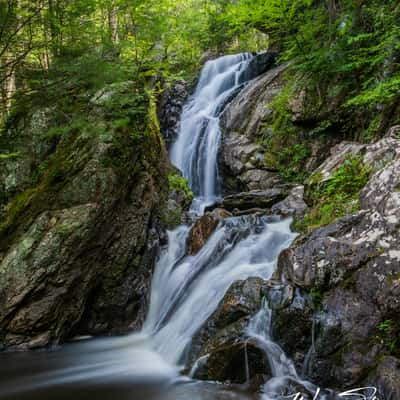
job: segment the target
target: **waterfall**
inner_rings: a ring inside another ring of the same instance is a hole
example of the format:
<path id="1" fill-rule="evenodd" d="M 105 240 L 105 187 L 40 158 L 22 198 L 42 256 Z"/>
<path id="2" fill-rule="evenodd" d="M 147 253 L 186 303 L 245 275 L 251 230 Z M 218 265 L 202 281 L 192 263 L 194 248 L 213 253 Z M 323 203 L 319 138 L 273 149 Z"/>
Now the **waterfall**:
<path id="1" fill-rule="evenodd" d="M 290 245 L 296 236 L 290 229 L 291 220 L 254 215 L 227 218 L 220 222 L 213 234 L 196 255 L 186 255 L 186 245 L 190 230 L 190 226 L 180 226 L 168 233 L 168 245 L 161 253 L 155 268 L 151 287 L 150 306 L 142 332 L 123 337 L 91 341 L 73 345 L 61 355 L 65 367 L 58 369 L 58 353 L 43 357 L 43 362 L 49 369 L 44 373 L 33 371 L 31 379 L 17 379 L 1 387 L 0 396 L 16 395 L 17 400 L 20 393 L 39 390 L 58 385 L 63 392 L 63 385 L 92 382 L 104 384 L 107 380 L 127 379 L 140 387 L 144 382 L 154 382 L 164 389 L 162 382 L 176 382 L 180 377 L 179 372 L 183 366 L 186 352 L 190 350 L 191 340 L 216 309 L 229 288 L 236 281 L 256 276 L 268 280 L 275 270 L 279 253 Z M 249 53 L 224 57 L 205 63 L 195 92 L 189 99 L 183 110 L 179 134 L 171 150 L 171 159 L 187 179 L 196 196 L 191 209 L 200 216 L 207 205 L 219 199 L 222 194 L 217 158 L 221 140 L 220 117 L 225 106 L 246 83 L 246 77 L 250 76 L 246 70 L 252 57 Z M 266 400 L 281 398 L 282 390 L 296 382 L 315 394 L 315 386 L 298 378 L 293 364 L 271 337 L 270 328 L 271 312 L 264 302 L 262 309 L 250 320 L 247 332 L 249 340 L 256 341 L 271 366 L 272 378 L 265 383 L 261 397 Z M 192 395 L 179 398 L 193 398 Z"/>
<path id="2" fill-rule="evenodd" d="M 185 255 L 185 248 L 190 228 L 182 226 L 168 233 L 169 245 L 162 253 L 156 267 L 153 279 L 149 313 L 145 322 L 144 333 L 151 337 L 152 346 L 163 359 L 174 365 L 183 364 L 192 339 L 218 306 L 228 289 L 235 281 L 255 277 L 269 279 L 274 272 L 279 253 L 290 245 L 296 236 L 290 229 L 291 220 L 274 219 L 252 215 L 224 219 L 197 255 Z M 206 63 L 201 73 L 197 87 L 185 106 L 181 117 L 179 134 L 171 149 L 171 160 L 187 179 L 195 197 L 191 210 L 200 216 L 206 207 L 220 198 L 222 193 L 217 159 L 221 140 L 220 117 L 224 107 L 246 81 L 246 69 L 252 57 L 248 54 L 223 57 Z M 247 330 L 248 338 L 256 342 L 268 361 L 271 368 L 272 377 L 263 387 L 263 400 L 278 399 L 285 389 L 295 383 L 314 394 L 318 389 L 312 384 L 300 379 L 292 362 L 272 339 L 270 330 L 271 312 L 264 301 L 262 308 L 251 320 Z"/>
<path id="3" fill-rule="evenodd" d="M 235 55 L 231 55 L 207 62 L 202 70 L 196 90 L 184 107 L 180 122 L 180 129 L 177 139 L 171 148 L 170 157 L 173 164 L 182 171 L 196 197 L 191 208 L 200 214 L 206 205 L 213 203 L 221 197 L 221 184 L 218 169 L 217 157 L 221 139 L 221 133 L 219 121 L 220 115 L 226 103 L 235 92 L 246 80 L 246 69 L 252 57 L 249 53 Z"/>
<path id="4" fill-rule="evenodd" d="M 221 223 L 202 249 L 194 256 L 185 256 L 185 244 L 189 231 L 188 227 L 180 227 L 169 233 L 169 247 L 164 250 L 156 267 L 153 279 L 149 313 L 145 323 L 144 331 L 152 337 L 153 346 L 165 359 L 174 364 L 180 363 L 193 337 L 218 306 L 224 295 L 233 282 L 253 276 L 269 279 L 275 268 L 276 261 L 280 251 L 289 246 L 295 236 L 290 230 L 290 220 L 282 221 L 250 216 L 228 218 Z M 217 158 L 221 139 L 220 116 L 226 104 L 245 82 L 248 65 L 252 57 L 249 53 L 223 57 L 207 62 L 202 70 L 196 90 L 184 107 L 180 123 L 179 134 L 171 149 L 171 160 L 182 172 L 196 196 L 191 209 L 199 214 L 203 212 L 205 206 L 216 201 L 221 195 L 221 184 L 219 175 Z"/>
<path id="5" fill-rule="evenodd" d="M 153 281 L 149 314 L 145 324 L 145 332 L 152 336 L 152 342 L 156 350 L 168 361 L 175 364 L 181 362 L 185 351 L 191 340 L 210 315 L 215 311 L 227 290 L 233 282 L 255 276 L 265 279 L 269 279 L 275 268 L 277 257 L 282 250 L 290 245 L 295 236 L 290 230 L 290 220 L 274 221 L 259 217 L 248 216 L 229 218 L 223 221 L 198 254 L 181 258 L 180 252 L 175 252 L 175 260 L 171 255 L 178 241 L 183 239 L 186 232 L 179 228 L 169 234 L 170 245 L 163 253 L 157 265 Z"/>

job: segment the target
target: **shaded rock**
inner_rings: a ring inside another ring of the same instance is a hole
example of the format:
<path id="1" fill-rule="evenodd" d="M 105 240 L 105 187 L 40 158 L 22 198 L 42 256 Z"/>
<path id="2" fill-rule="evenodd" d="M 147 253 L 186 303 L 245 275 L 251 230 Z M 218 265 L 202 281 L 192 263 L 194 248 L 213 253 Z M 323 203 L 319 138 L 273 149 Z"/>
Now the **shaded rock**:
<path id="1" fill-rule="evenodd" d="M 220 332 L 218 334 L 205 350 L 208 354 L 204 357 L 200 368 L 195 371 L 193 377 L 197 379 L 212 380 L 222 382 L 243 383 L 247 382 L 247 377 L 253 378 L 259 375 L 271 375 L 270 368 L 266 357 L 263 351 L 254 340 L 245 338 L 244 334 L 248 321 L 239 321 Z"/>
<path id="2" fill-rule="evenodd" d="M 246 192 L 228 196 L 224 198 L 221 204 L 221 207 L 230 211 L 238 210 L 242 211 L 252 209 L 267 209 L 272 207 L 272 206 L 285 198 L 288 192 L 288 188 L 282 187 L 284 188 L 274 188 L 266 190 L 261 190 Z"/>
<path id="3" fill-rule="evenodd" d="M 47 169 L 39 178 L 38 184 L 32 186 L 13 199 L 6 207 L 5 219 L 0 227 L 0 340 L 7 348 L 22 349 L 34 348 L 57 343 L 77 334 L 96 334 L 123 333 L 141 327 L 146 310 L 153 263 L 155 259 L 162 228 L 159 217 L 168 195 L 167 173 L 169 166 L 164 148 L 157 131 L 149 128 L 147 138 L 139 143 L 126 134 L 113 133 L 115 140 L 99 135 L 88 136 L 83 132 L 77 132 L 61 140 L 53 150 Z"/>
<path id="4" fill-rule="evenodd" d="M 34 110 L 17 121 L 10 128 L 0 135 L 0 144 L 1 152 L 10 156 L 0 159 L 0 218 L 2 209 L 11 198 L 29 187 L 31 183 L 33 173 L 46 159 L 54 149 L 59 139 L 55 137 L 46 137 L 45 134 L 49 130 L 52 117 L 55 111 L 51 108 L 43 108 Z"/>
<path id="5" fill-rule="evenodd" d="M 272 311 L 272 335 L 274 339 L 281 347 L 285 349 L 286 354 L 294 361 L 298 371 L 302 371 L 308 351 L 312 342 L 313 316 L 314 308 L 311 300 L 309 296 L 301 296 L 299 289 L 295 290 L 291 285 L 277 285 L 271 287 L 268 291 L 269 304 Z"/>
<path id="6" fill-rule="evenodd" d="M 186 180 L 182 177 L 181 172 L 171 166 L 171 173 L 168 178 L 170 182 L 171 177 L 182 179 L 187 185 L 173 185 L 169 182 L 169 188 L 167 204 L 162 210 L 161 217 L 162 224 L 168 229 L 172 230 L 179 225 L 184 224 L 191 224 L 191 218 L 189 209 L 193 200 L 194 196 L 190 190 Z"/>
<path id="7" fill-rule="evenodd" d="M 271 210 L 274 214 L 275 213 L 279 214 L 285 217 L 289 216 L 293 216 L 299 219 L 304 215 L 308 207 L 304 200 L 304 186 L 299 185 L 294 187 L 286 198 L 273 206 Z"/>
<path id="8" fill-rule="evenodd" d="M 188 240 L 189 245 L 188 248 L 188 254 L 193 255 L 197 253 L 204 245 L 215 230 L 218 225 L 220 221 L 232 215 L 226 210 L 217 208 L 210 212 L 205 213 L 202 217 L 198 219 L 191 230 Z"/>
<path id="9" fill-rule="evenodd" d="M 180 119 L 183 107 L 188 95 L 188 86 L 186 81 L 182 80 L 178 80 L 172 85 L 166 88 L 160 98 L 157 111 L 160 124 L 160 129 L 166 145 L 169 148 L 178 134 Z"/>
<path id="10" fill-rule="evenodd" d="M 194 338 L 191 347 L 189 365 L 193 366 L 197 360 L 193 375 L 199 379 L 213 379 L 221 381 L 228 381 L 242 383 L 246 381 L 246 364 L 244 363 L 246 351 L 249 361 L 250 378 L 260 374 L 265 374 L 269 372 L 269 368 L 262 350 L 255 341 L 249 340 L 246 333 L 250 317 L 260 309 L 262 300 L 266 287 L 266 282 L 259 278 L 250 278 L 244 281 L 237 281 L 229 288 L 220 305 Z"/>
<path id="11" fill-rule="evenodd" d="M 400 329 L 399 313 L 400 309 L 400 255 L 399 251 L 400 235 L 399 231 L 400 221 L 400 166 L 399 141 L 389 136 L 372 145 L 345 144 L 336 148 L 344 151 L 332 155 L 317 172 L 327 179 L 349 155 L 358 154 L 373 172 L 368 182 L 360 194 L 360 211 L 354 215 L 348 215 L 329 225 L 297 239 L 290 248 L 282 252 L 278 261 L 275 288 L 269 290 L 273 310 L 273 327 L 276 337 L 284 349 L 297 360 L 306 360 L 305 371 L 307 376 L 324 386 L 350 388 L 373 383 L 368 376 L 378 363 L 382 354 L 388 355 L 395 350 L 387 346 Z M 379 332 L 379 323 L 390 320 L 390 333 Z M 310 333 L 311 320 L 314 325 L 314 345 L 310 347 Z M 312 300 L 313 306 L 304 306 L 298 301 L 302 298 Z M 296 343 L 293 331 L 301 338 Z M 292 321 L 299 321 L 303 331 Z"/>
<path id="12" fill-rule="evenodd" d="M 384 399 L 393 400 L 400 398 L 400 359 L 393 357 L 384 357 L 380 362 L 376 371 L 374 379 L 372 378 L 375 387 L 377 387 L 379 395 Z"/>
<path id="13" fill-rule="evenodd" d="M 256 53 L 249 63 L 248 67 L 244 74 L 246 78 L 245 79 L 247 82 L 263 74 L 273 67 L 275 63 L 276 59 L 276 53 L 266 51 L 267 52 Z"/>

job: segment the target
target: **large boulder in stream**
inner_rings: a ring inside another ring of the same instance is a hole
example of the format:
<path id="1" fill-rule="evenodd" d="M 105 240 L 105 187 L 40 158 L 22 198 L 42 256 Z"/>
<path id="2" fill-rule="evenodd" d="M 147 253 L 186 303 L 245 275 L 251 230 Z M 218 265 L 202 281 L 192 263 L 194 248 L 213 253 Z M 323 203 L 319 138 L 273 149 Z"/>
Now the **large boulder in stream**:
<path id="1" fill-rule="evenodd" d="M 114 88 L 104 99 L 104 103 L 93 102 L 88 122 L 91 129 L 78 127 L 39 151 L 39 144 L 32 150 L 22 123 L 13 126 L 13 130 L 2 135 L 2 139 L 7 140 L 10 152 L 23 155 L 19 169 L 19 157 L 1 161 L 10 163 L 10 168 L 1 171 L 7 173 L 4 215 L 0 228 L 0 347 L 26 349 L 55 344 L 76 334 L 98 334 L 121 333 L 141 327 L 147 305 L 153 262 L 157 252 L 157 244 L 162 232 L 162 219 L 168 196 L 168 184 L 167 175 L 169 168 L 166 152 L 155 121 L 145 115 L 131 127 L 113 130 L 112 100 L 121 93 Z M 43 114 L 46 118 L 41 124 L 35 123 L 35 129 L 46 131 L 51 124 L 48 114 L 33 111 L 32 120 Z M 38 142 L 48 140 L 38 134 L 33 139 Z M 147 132 L 138 140 L 134 137 L 141 132 Z M 13 177 L 13 173 L 20 170 L 25 172 Z M 127 83 L 126 88 L 131 97 L 132 90 Z M 32 157 L 26 152 L 34 152 Z"/>
<path id="2" fill-rule="evenodd" d="M 192 368 L 193 376 L 198 379 L 213 380 L 224 382 L 245 383 L 248 379 L 252 379 L 259 375 L 270 375 L 270 370 L 268 362 L 262 348 L 256 340 L 249 338 L 247 331 L 250 319 L 260 310 L 264 294 L 266 290 L 266 282 L 260 278 L 250 278 L 243 281 L 238 281 L 232 284 L 217 309 L 208 319 L 204 325 L 193 339 L 190 354 L 189 364 Z"/>
<path id="3" fill-rule="evenodd" d="M 400 188 L 400 140 L 390 135 L 371 145 L 344 143 L 338 147 L 343 153 L 335 153 L 316 171 L 315 175 L 327 180 L 350 156 L 358 156 L 370 168 L 371 176 L 359 195 L 359 211 L 298 238 L 289 249 L 283 251 L 279 258 L 275 287 L 269 291 L 270 304 L 274 311 L 272 317 L 274 337 L 287 353 L 301 365 L 306 376 L 323 386 L 342 388 L 352 388 L 365 385 L 378 386 L 382 393 L 398 393 L 398 367 L 400 356 Z"/>

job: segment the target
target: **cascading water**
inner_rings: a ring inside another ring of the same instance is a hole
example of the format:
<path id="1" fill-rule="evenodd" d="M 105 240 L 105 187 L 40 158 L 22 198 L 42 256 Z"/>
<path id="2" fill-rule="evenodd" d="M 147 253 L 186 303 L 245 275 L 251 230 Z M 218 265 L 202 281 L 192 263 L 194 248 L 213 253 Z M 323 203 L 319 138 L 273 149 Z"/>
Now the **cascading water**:
<path id="1" fill-rule="evenodd" d="M 189 231 L 189 227 L 180 227 L 169 234 L 169 247 L 163 252 L 157 266 L 153 280 L 149 314 L 146 321 L 144 332 L 151 336 L 154 348 L 166 360 L 176 365 L 183 361 L 183 356 L 193 337 L 217 307 L 227 290 L 233 282 L 253 276 L 269 279 L 273 273 L 278 255 L 284 248 L 288 247 L 296 235 L 290 231 L 290 220 L 274 220 L 249 215 L 244 217 L 229 218 L 223 221 L 199 253 L 194 256 L 185 256 L 185 244 Z M 184 108 L 181 119 L 179 135 L 171 150 L 171 160 L 182 172 L 196 196 L 191 209 L 201 215 L 206 206 L 217 201 L 222 193 L 217 160 L 221 137 L 219 118 L 226 104 L 246 78 L 246 68 L 252 56 L 247 54 L 224 57 L 208 62 L 203 69 L 195 92 Z M 295 381 L 310 391 L 317 390 L 313 385 L 300 379 L 292 362 L 277 344 L 272 341 L 269 328 L 271 313 L 265 305 L 251 321 L 247 331 L 249 338 L 257 341 L 271 367 L 272 377 L 264 386 L 264 396 L 265 400 L 279 398 L 283 389 Z"/>
<path id="2" fill-rule="evenodd" d="M 118 399 L 154 399 L 144 394 L 140 386 L 145 382 L 171 382 L 177 379 L 192 338 L 215 310 L 228 289 L 233 282 L 253 276 L 269 279 L 275 268 L 277 258 L 281 250 L 289 246 L 296 235 L 290 231 L 290 220 L 253 215 L 228 218 L 221 222 L 203 248 L 194 256 L 186 255 L 186 242 L 191 227 L 181 226 L 168 233 L 168 247 L 164 249 L 157 264 L 153 278 L 149 311 L 142 332 L 125 337 L 78 344 L 61 354 L 63 367 L 59 368 L 57 353 L 43 357 L 48 372 L 29 375 L 29 379 L 14 378 L 0 389 L 0 398 L 9 400 L 55 398 L 70 398 L 64 385 L 94 382 L 97 388 L 108 380 L 115 381 L 129 377 L 129 382 L 135 384 L 135 391 L 139 390 L 139 397 L 132 397 L 130 392 L 124 397 L 118 384 Z M 191 209 L 198 215 L 203 213 L 205 207 L 221 197 L 221 187 L 217 159 L 221 139 L 220 116 L 224 107 L 246 81 L 249 75 L 246 70 L 252 57 L 249 53 L 223 57 L 205 64 L 195 92 L 190 98 L 182 113 L 179 135 L 171 150 L 171 161 L 183 172 L 196 196 Z M 270 312 L 265 305 L 253 318 L 247 330 L 249 338 L 258 342 L 270 364 L 273 377 L 264 385 L 264 399 L 279 399 L 283 387 L 295 382 L 312 391 L 314 386 L 300 380 L 292 363 L 272 340 L 269 332 Z M 226 397 L 214 386 L 185 386 L 182 392 L 174 390 L 170 398 L 167 393 L 157 391 L 157 399 L 215 398 L 244 399 L 243 394 L 228 393 Z M 62 396 L 48 397 L 48 387 L 61 386 Z M 83 398 L 116 399 L 115 395 L 106 397 L 100 388 L 100 394 Z M 39 394 L 25 397 L 20 394 L 39 390 Z"/>
<path id="3" fill-rule="evenodd" d="M 259 276 L 267 279 L 272 275 L 279 252 L 290 244 L 295 236 L 290 230 L 290 221 L 268 221 L 264 218 L 249 216 L 238 218 L 230 218 L 222 222 L 216 231 L 197 255 L 184 257 L 186 239 L 189 231 L 188 227 L 180 227 L 169 233 L 169 246 L 162 255 L 156 268 L 153 280 L 149 314 L 145 323 L 145 332 L 152 336 L 152 341 L 155 348 L 164 358 L 173 363 L 179 363 L 192 338 L 209 316 L 214 312 L 229 286 L 235 281 L 253 276 Z M 226 104 L 238 88 L 246 82 L 247 67 L 252 57 L 249 53 L 220 58 L 206 63 L 203 69 L 195 92 L 185 106 L 182 114 L 179 134 L 171 150 L 171 161 L 182 171 L 195 195 L 192 209 L 201 214 L 206 205 L 215 202 L 221 194 L 217 157 L 221 138 L 220 123 L 220 116 Z"/>
<path id="4" fill-rule="evenodd" d="M 196 197 L 192 206 L 193 210 L 201 213 L 206 205 L 214 202 L 221 196 L 221 189 L 217 158 L 221 137 L 219 118 L 225 104 L 234 93 L 246 80 L 246 69 L 252 57 L 249 53 L 226 56 L 206 63 L 203 69 L 195 92 L 184 107 L 180 123 L 180 131 L 177 139 L 171 148 L 170 157 L 173 164 L 182 171 Z"/>
<path id="5" fill-rule="evenodd" d="M 207 319 L 215 310 L 227 290 L 233 282 L 253 276 L 269 279 L 273 272 L 278 254 L 291 243 L 295 235 L 290 232 L 290 221 L 272 221 L 259 217 L 249 216 L 226 219 L 218 228 L 198 254 L 181 258 L 181 253 L 177 250 L 171 258 L 172 249 L 177 241 L 184 238 L 182 228 L 170 233 L 170 248 L 164 252 L 157 267 L 153 281 L 150 311 L 145 326 L 145 331 L 153 336 L 152 340 L 156 349 L 164 358 L 173 363 L 179 363 L 186 348 L 195 334 Z"/>

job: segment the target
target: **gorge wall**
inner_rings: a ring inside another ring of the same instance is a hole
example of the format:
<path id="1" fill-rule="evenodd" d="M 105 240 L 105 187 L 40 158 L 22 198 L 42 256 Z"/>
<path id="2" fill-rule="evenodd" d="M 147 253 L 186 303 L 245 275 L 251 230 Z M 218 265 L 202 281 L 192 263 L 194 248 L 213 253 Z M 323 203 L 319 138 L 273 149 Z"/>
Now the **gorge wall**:
<path id="1" fill-rule="evenodd" d="M 131 126 L 112 127 L 114 119 L 113 112 L 129 114 L 129 109 L 113 111 L 114 103 L 125 96 L 132 98 L 132 84 L 127 83 L 105 88 L 91 99 L 88 125 L 78 126 L 62 137 L 45 135 L 55 126 L 53 109 L 34 109 L 14 122 L 1 138 L 3 143 L 15 157 L 1 160 L 2 223 L 0 233 L 0 346 L 12 349 L 24 349 L 56 344 L 77 334 L 115 334 L 140 329 L 147 307 L 152 270 L 159 242 L 163 238 L 165 226 L 170 225 L 169 214 L 175 212 L 178 205 L 170 196 L 168 174 L 173 172 L 160 134 L 151 99 L 144 100 L 145 113 L 136 117 Z M 185 199 L 185 194 L 176 197 L 182 203 Z M 178 193 L 172 187 L 171 193 Z"/>

